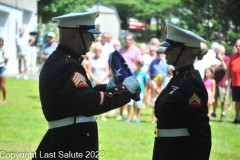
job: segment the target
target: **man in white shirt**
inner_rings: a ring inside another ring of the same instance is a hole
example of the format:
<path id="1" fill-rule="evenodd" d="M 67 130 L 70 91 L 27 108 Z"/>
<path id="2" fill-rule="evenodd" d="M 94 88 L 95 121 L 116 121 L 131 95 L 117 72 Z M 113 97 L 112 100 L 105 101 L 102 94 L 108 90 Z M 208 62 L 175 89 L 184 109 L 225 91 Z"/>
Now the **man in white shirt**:
<path id="1" fill-rule="evenodd" d="M 113 45 L 108 42 L 109 34 L 110 33 L 104 32 L 101 37 L 102 37 L 100 42 L 96 42 L 96 44 L 100 44 L 102 46 L 102 50 L 101 57 L 107 60 L 108 61 L 110 53 L 111 53 L 115 50 L 114 49 Z"/>
<path id="2" fill-rule="evenodd" d="M 219 44 L 216 42 L 214 42 L 213 44 L 212 42 L 211 49 L 209 49 L 207 54 L 205 55 L 201 61 L 195 61 L 194 65 L 195 69 L 197 69 L 199 71 L 202 78 L 204 77 L 204 72 L 206 68 L 211 68 L 209 67 L 220 65 L 221 63 L 216 57 L 217 47 L 218 49 Z M 201 49 L 205 49 L 207 48 L 206 44 L 202 43 L 201 44 Z"/>
<path id="3" fill-rule="evenodd" d="M 26 35 L 23 27 L 20 27 L 19 30 L 19 35 L 16 35 L 15 41 L 16 40 L 17 53 L 18 65 L 19 74 L 17 75 L 17 79 L 20 78 L 21 74 L 22 62 L 23 60 L 24 68 L 24 79 L 26 80 L 28 79 L 27 66 L 27 62 L 26 62 L 28 50 L 29 46 L 30 46 L 34 43 L 36 39 L 34 37 L 27 34 Z"/>

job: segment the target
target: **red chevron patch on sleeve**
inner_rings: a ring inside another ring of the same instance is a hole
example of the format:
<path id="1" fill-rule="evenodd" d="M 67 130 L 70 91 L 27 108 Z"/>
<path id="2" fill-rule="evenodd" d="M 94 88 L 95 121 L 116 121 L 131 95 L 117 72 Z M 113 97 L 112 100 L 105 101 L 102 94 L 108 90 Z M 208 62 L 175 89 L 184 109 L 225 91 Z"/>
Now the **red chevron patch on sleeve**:
<path id="1" fill-rule="evenodd" d="M 189 107 L 196 108 L 200 107 L 202 105 L 202 101 L 200 97 L 194 92 L 190 97 L 188 100 L 188 103 Z"/>
<path id="2" fill-rule="evenodd" d="M 83 87 L 85 87 L 89 85 L 86 83 L 86 79 L 82 74 L 78 72 L 74 72 L 74 73 L 71 79 L 76 88 Z"/>

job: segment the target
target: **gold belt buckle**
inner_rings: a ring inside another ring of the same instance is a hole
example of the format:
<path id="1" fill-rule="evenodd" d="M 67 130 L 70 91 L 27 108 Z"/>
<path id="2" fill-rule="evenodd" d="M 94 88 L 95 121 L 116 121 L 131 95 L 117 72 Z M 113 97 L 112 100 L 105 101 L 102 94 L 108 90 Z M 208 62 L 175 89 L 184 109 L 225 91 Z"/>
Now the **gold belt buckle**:
<path id="1" fill-rule="evenodd" d="M 155 137 L 158 137 L 158 128 L 156 128 L 155 131 Z"/>

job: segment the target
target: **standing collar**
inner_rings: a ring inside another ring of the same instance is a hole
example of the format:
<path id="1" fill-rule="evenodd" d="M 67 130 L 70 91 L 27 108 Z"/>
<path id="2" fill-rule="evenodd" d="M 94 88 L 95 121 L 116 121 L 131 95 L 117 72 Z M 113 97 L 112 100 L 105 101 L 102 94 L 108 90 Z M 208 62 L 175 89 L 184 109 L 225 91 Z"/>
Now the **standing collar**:
<path id="1" fill-rule="evenodd" d="M 182 75 L 182 74 L 188 72 L 186 71 L 194 70 L 194 68 L 193 64 L 189 64 L 191 65 L 187 65 L 180 68 L 176 70 L 171 71 L 173 72 L 173 76 Z"/>
<path id="2" fill-rule="evenodd" d="M 75 59 L 77 62 L 81 62 L 82 58 L 81 56 L 78 56 L 77 52 L 76 52 L 72 49 L 65 45 L 61 44 L 59 44 L 56 50 L 58 52 L 66 54 Z"/>

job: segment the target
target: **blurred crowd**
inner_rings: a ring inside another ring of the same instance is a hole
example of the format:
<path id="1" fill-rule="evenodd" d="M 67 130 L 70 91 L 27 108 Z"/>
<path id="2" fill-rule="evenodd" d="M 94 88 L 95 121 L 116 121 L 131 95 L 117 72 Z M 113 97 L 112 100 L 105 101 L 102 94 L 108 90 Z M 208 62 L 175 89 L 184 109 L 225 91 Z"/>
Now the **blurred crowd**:
<path id="1" fill-rule="evenodd" d="M 148 107 L 154 108 L 154 103 L 157 97 L 166 86 L 172 77 L 172 71 L 174 67 L 167 64 L 164 53 L 165 49 L 164 47 L 160 47 L 160 42 L 158 38 L 151 38 L 148 43 L 138 43 L 135 34 L 128 32 L 125 35 L 124 40 L 116 39 L 112 39 L 112 35 L 110 33 L 104 32 L 96 38 L 89 51 L 84 58 L 82 64 L 86 70 L 88 76 L 91 81 L 93 87 L 98 84 L 107 83 L 112 75 L 108 60 L 110 54 L 115 50 L 122 54 L 134 76 L 136 76 L 141 86 L 141 101 L 137 102 L 133 101 L 117 110 L 111 110 L 108 114 L 116 114 L 116 120 L 123 120 L 127 123 L 133 122 L 140 123 L 141 109 Z M 208 103 L 209 111 L 208 116 L 214 118 L 218 116 L 216 110 L 219 101 L 220 102 L 221 110 L 220 118 L 226 118 L 225 109 L 228 107 L 231 111 L 233 105 L 232 96 L 232 84 L 229 67 L 231 67 L 230 63 L 232 54 L 240 52 L 240 48 L 238 46 L 239 40 L 232 47 L 232 52 L 226 54 L 225 46 L 214 41 L 211 45 L 209 49 L 207 45 L 201 42 L 201 48 L 203 49 L 208 49 L 208 53 L 201 61 L 196 60 L 194 64 L 195 69 L 199 70 L 209 95 Z M 16 36 L 16 43 L 18 51 L 17 57 L 19 61 L 19 73 L 16 78 L 23 76 L 24 79 L 28 79 L 28 74 L 26 65 L 25 46 L 30 46 L 35 40 L 34 38 L 24 33 L 24 28 L 20 27 L 19 30 L 19 35 Z M 50 54 L 57 48 L 58 44 L 56 40 L 56 36 L 54 32 L 48 32 L 45 36 L 45 40 L 39 51 L 39 56 L 43 64 Z M 237 103 L 235 108 L 236 112 L 236 123 L 240 123 L 239 117 L 240 103 Z M 3 93 L 6 95 L 5 86 L 5 76 L 3 72 L 3 79 L 1 80 Z M 154 109 L 152 109 L 151 118 L 151 123 L 155 124 L 156 122 L 154 114 Z M 7 52 L 5 52 L 5 56 L 3 58 L 3 63 L 7 63 Z M 103 113 L 100 118 L 104 121 L 108 119 Z M 21 61 L 23 61 L 24 72 L 21 72 Z M 226 96 L 229 95 L 229 104 L 226 104 Z M 240 79 L 235 79 L 234 83 L 238 82 Z M 3 52 L 3 44 L 0 48 Z M 5 97 L 3 102 L 7 102 Z"/>
<path id="2" fill-rule="evenodd" d="M 166 61 L 164 52 L 165 48 L 159 46 L 160 42 L 158 38 L 153 38 L 149 40 L 149 43 L 137 43 L 136 37 L 133 33 L 129 32 L 125 34 L 124 42 L 117 39 L 112 39 L 112 34 L 105 32 L 96 38 L 96 40 L 92 45 L 90 50 L 82 63 L 93 85 L 109 82 L 108 81 L 111 75 L 111 70 L 108 61 L 109 54 L 116 50 L 122 54 L 134 76 L 136 76 L 141 86 L 141 101 L 136 102 L 132 100 L 128 105 L 120 107 L 119 111 L 115 110 L 110 111 L 108 114 L 116 114 L 116 120 L 124 120 L 126 124 L 131 122 L 140 123 L 140 117 L 141 113 L 140 111 L 146 107 L 154 107 L 154 103 L 157 97 L 171 79 L 174 67 L 167 64 Z M 209 94 L 209 100 L 208 104 L 209 108 L 209 117 L 217 117 L 216 109 L 219 101 L 221 106 L 221 111 L 220 118 L 226 118 L 225 110 L 227 105 L 228 105 L 228 109 L 232 109 L 231 82 L 230 76 L 227 79 L 227 72 L 230 60 L 230 57 L 226 55 L 225 47 L 221 44 L 213 42 L 209 50 L 206 44 L 202 43 L 201 45 L 202 49 L 208 49 L 208 54 L 200 61 L 196 60 L 194 66 L 200 73 Z M 152 109 L 151 118 L 151 123 L 155 124 L 156 122 L 154 114 L 154 109 Z M 237 52 L 236 45 L 233 45 L 232 53 L 228 54 L 229 55 Z M 226 96 L 229 95 L 230 103 L 226 104 Z M 102 120 L 107 120 L 105 114 L 101 115 Z"/>

